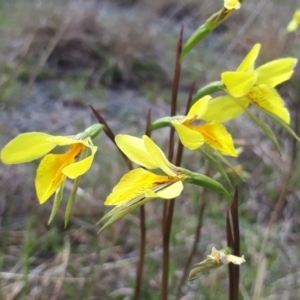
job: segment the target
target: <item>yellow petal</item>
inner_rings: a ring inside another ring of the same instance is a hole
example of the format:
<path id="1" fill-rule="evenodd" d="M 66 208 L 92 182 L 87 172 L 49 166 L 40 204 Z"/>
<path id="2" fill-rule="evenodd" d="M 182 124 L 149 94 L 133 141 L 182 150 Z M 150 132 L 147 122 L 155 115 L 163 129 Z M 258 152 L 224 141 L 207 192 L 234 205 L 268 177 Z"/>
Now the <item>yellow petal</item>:
<path id="1" fill-rule="evenodd" d="M 206 123 L 206 124 L 193 127 L 194 129 L 198 131 L 203 135 L 205 139 L 205 143 L 206 143 L 210 146 L 220 151 L 224 154 L 236 157 L 237 156 L 233 142 L 232 136 L 230 135 L 224 126 L 220 123 L 216 121 L 212 121 L 214 122 Z"/>
<path id="2" fill-rule="evenodd" d="M 93 162 L 95 153 L 96 153 L 98 147 L 94 146 L 93 146 L 91 150 L 92 151 L 91 155 L 86 158 L 81 160 L 77 162 L 75 162 L 62 169 L 62 173 L 66 175 L 68 178 L 73 179 L 74 179 L 86 173 L 90 168 Z"/>
<path id="3" fill-rule="evenodd" d="M 229 94 L 235 97 L 240 97 L 244 96 L 248 93 L 255 83 L 256 81 L 257 75 L 253 72 L 225 72 L 221 74 L 221 76 L 222 80 Z"/>
<path id="4" fill-rule="evenodd" d="M 209 102 L 207 111 L 205 115 L 201 118 L 207 122 L 213 121 L 215 120 L 221 122 L 226 122 L 238 116 L 243 113 L 244 113 L 244 109 L 230 96 L 223 96 L 215 98 Z M 246 108 L 249 106 L 249 99 L 245 97 L 238 99 L 239 103 Z"/>
<path id="5" fill-rule="evenodd" d="M 172 176 L 176 176 L 174 169 L 176 169 L 176 167 L 168 161 L 164 154 L 161 150 L 148 136 L 144 135 L 143 138 L 145 146 L 148 152 L 159 168 L 167 174 L 167 175 Z"/>
<path id="6" fill-rule="evenodd" d="M 239 1 L 237 0 L 224 0 L 224 7 L 228 9 L 229 10 L 236 9 L 234 10 L 240 9 L 241 5 Z"/>
<path id="7" fill-rule="evenodd" d="M 240 65 L 237 69 L 237 71 L 242 72 L 244 72 L 253 71 L 255 67 L 255 62 L 259 54 L 261 45 L 259 44 L 255 44 L 251 50 L 246 56 Z"/>
<path id="8" fill-rule="evenodd" d="M 157 192 L 157 197 L 165 199 L 171 199 L 175 198 L 180 195 L 183 189 L 183 184 L 181 181 L 177 181 L 171 185 Z"/>
<path id="9" fill-rule="evenodd" d="M 288 124 L 290 123 L 290 116 L 288 111 L 284 105 L 284 102 L 281 97 L 275 89 L 267 85 L 260 85 L 252 88 L 248 95 L 248 97 L 252 102 L 266 110 L 276 115 Z"/>
<path id="10" fill-rule="evenodd" d="M 242 264 L 243 263 L 247 261 L 244 258 L 244 256 L 240 257 L 229 254 L 227 256 L 226 254 L 226 259 L 227 263 L 232 263 L 238 265 Z"/>
<path id="11" fill-rule="evenodd" d="M 179 123 L 179 122 L 174 120 L 173 125 L 177 132 L 181 141 L 184 146 L 191 150 L 193 150 L 197 149 L 203 145 L 205 140 L 202 134 L 184 125 Z"/>
<path id="12" fill-rule="evenodd" d="M 196 102 L 194 104 L 190 109 L 184 121 L 187 120 L 193 119 L 193 120 L 197 119 L 201 119 L 202 116 L 206 113 L 208 105 L 208 103 L 212 98 L 212 97 L 208 95 L 204 97 L 203 97 Z"/>
<path id="13" fill-rule="evenodd" d="M 287 30 L 289 32 L 291 32 L 296 30 L 300 24 L 300 10 L 296 10 L 295 14 L 294 12 L 293 18 L 289 24 L 288 23 Z"/>
<path id="14" fill-rule="evenodd" d="M 83 149 L 83 145 L 77 144 L 71 147 L 66 153 L 62 154 L 50 154 L 45 156 L 42 160 L 37 170 L 37 174 L 36 176 L 35 183 L 38 199 L 41 204 L 48 200 L 55 191 L 59 188 L 62 183 L 66 178 L 66 175 L 63 174 L 62 171 L 65 167 L 74 162 Z"/>
<path id="15" fill-rule="evenodd" d="M 1 160 L 6 164 L 15 164 L 27 162 L 37 159 L 45 155 L 53 149 L 56 145 L 47 140 L 53 136 L 40 132 L 30 132 L 21 134 L 16 137 L 5 146 L 1 152 Z"/>
<path id="16" fill-rule="evenodd" d="M 37 170 L 37 174 L 35 182 L 35 185 L 39 202 L 41 204 L 48 200 L 57 189 L 61 186 L 62 182 L 66 179 L 65 175 L 61 173 L 60 168 L 62 161 L 61 159 L 63 155 L 59 155 L 49 154 L 44 157 L 39 166 Z"/>
<path id="17" fill-rule="evenodd" d="M 82 144 L 86 146 L 87 147 L 89 147 L 89 142 L 88 144 L 89 139 L 82 140 L 80 139 L 76 139 L 75 136 L 52 136 L 47 140 L 56 146 L 64 146 L 76 144 Z"/>
<path id="18" fill-rule="evenodd" d="M 291 20 L 287 27 L 287 31 L 290 32 L 295 31 L 298 27 L 299 25 L 297 21 L 293 19 L 294 20 Z"/>
<path id="19" fill-rule="evenodd" d="M 265 64 L 256 69 L 257 74 L 257 78 L 256 85 L 265 84 L 269 85 L 273 87 L 274 87 L 279 84 L 290 79 L 292 75 L 294 70 L 293 70 L 297 62 L 297 59 L 293 58 L 284 58 L 282 59 L 278 59 Z"/>
<path id="20" fill-rule="evenodd" d="M 107 198 L 104 204 L 107 205 L 118 205 L 126 203 L 136 198 L 145 198 L 145 194 L 148 189 L 152 190 L 157 187 L 161 185 L 165 185 L 166 183 L 170 182 L 170 178 L 167 176 L 162 176 L 154 174 L 145 170 L 141 168 L 139 168 L 130 171 L 121 178 L 119 182 L 114 188 L 111 194 Z"/>
<path id="21" fill-rule="evenodd" d="M 157 164 L 152 158 L 150 154 L 147 150 L 144 144 L 144 140 L 140 138 L 132 137 L 134 136 L 118 134 L 115 138 L 115 141 L 118 146 L 125 154 L 130 160 L 140 165 L 149 169 L 155 169 L 160 167 Z"/>

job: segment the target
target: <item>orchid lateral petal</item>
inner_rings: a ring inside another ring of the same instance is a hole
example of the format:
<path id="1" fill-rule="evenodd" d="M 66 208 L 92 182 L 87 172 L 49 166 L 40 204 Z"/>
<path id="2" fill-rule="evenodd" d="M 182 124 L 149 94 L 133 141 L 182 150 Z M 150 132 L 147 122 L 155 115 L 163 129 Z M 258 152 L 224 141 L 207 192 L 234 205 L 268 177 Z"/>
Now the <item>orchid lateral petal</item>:
<path id="1" fill-rule="evenodd" d="M 278 59 L 265 64 L 256 69 L 257 74 L 258 74 L 257 78 L 256 85 L 265 84 L 274 87 L 281 83 L 282 83 L 290 79 L 294 71 L 294 67 L 296 66 L 297 60 L 298 59 L 292 58 L 281 58 L 283 59 Z"/>
<path id="2" fill-rule="evenodd" d="M 40 132 L 30 132 L 21 134 L 16 137 L 5 146 L 1 152 L 1 160 L 6 164 L 15 164 L 29 162 L 33 160 L 37 159 L 43 156 L 52 150 L 56 145 L 50 142 L 49 140 L 52 136 L 48 134 Z"/>
<path id="3" fill-rule="evenodd" d="M 178 197 L 181 193 L 183 189 L 183 185 L 182 181 L 178 181 L 161 190 L 157 192 L 156 193 L 157 197 L 165 199 L 172 199 Z"/>
<path id="4" fill-rule="evenodd" d="M 209 102 L 208 107 L 206 114 L 202 117 L 203 120 L 207 122 L 213 121 L 215 120 L 221 122 L 221 123 L 226 122 L 238 116 L 243 113 L 244 113 L 244 111 L 243 107 L 249 107 L 248 106 L 250 102 L 249 99 L 245 97 L 239 98 L 239 103 L 242 105 L 240 105 L 236 103 L 235 99 L 228 95 L 227 95 L 225 96 L 218 97 L 213 99 Z"/>
<path id="5" fill-rule="evenodd" d="M 182 124 L 177 121 L 173 121 L 173 125 L 177 132 L 181 142 L 185 147 L 191 150 L 193 150 L 197 149 L 203 145 L 205 141 L 205 140 L 202 134 Z"/>
<path id="6" fill-rule="evenodd" d="M 170 181 L 168 176 L 162 176 L 154 174 L 145 170 L 141 168 L 136 169 L 132 170 L 126 174 L 121 178 L 119 182 L 114 188 L 112 192 L 107 198 L 104 204 L 107 205 L 120 205 L 133 200 L 138 197 L 145 197 L 145 191 L 149 189 L 153 189 L 153 188 Z"/>
<path id="7" fill-rule="evenodd" d="M 145 197 L 150 198 L 154 198 L 171 199 L 175 198 L 180 195 L 183 189 L 183 185 L 181 181 L 176 181 L 178 182 L 173 183 L 170 185 L 167 184 L 165 187 L 163 187 L 157 192 L 154 191 L 149 189 L 145 191 Z"/>
<path id="8" fill-rule="evenodd" d="M 156 162 L 154 161 L 144 145 L 144 140 L 140 138 L 138 138 L 128 135 L 119 134 L 115 136 L 115 141 L 118 146 L 125 154 L 129 159 L 137 164 L 147 168 L 150 169 L 155 169 L 159 168 Z"/>
<path id="9" fill-rule="evenodd" d="M 202 116 L 206 113 L 208 105 L 208 103 L 212 98 L 212 97 L 208 95 L 198 100 L 190 109 L 185 119 L 187 120 L 192 119 L 201 119 Z"/>
<path id="10" fill-rule="evenodd" d="M 37 170 L 37 173 L 35 181 L 35 185 L 39 202 L 42 204 L 49 199 L 52 195 L 60 186 L 66 179 L 66 177 L 61 171 L 61 166 L 64 160 L 64 154 L 49 154 L 44 157 L 41 162 Z"/>
<path id="11" fill-rule="evenodd" d="M 251 89 L 254 85 L 256 81 L 257 75 L 253 72 L 223 72 L 221 75 L 222 80 L 226 88 L 230 95 L 234 97 L 242 97 L 246 95 Z"/>
<path id="12" fill-rule="evenodd" d="M 234 145 L 232 137 L 228 132 L 226 128 L 220 123 L 216 121 L 215 121 L 201 125 L 193 127 L 193 128 L 199 132 L 204 136 L 205 142 L 206 143 L 210 146 L 220 151 L 224 154 L 236 157 L 237 155 Z"/>
<path id="13" fill-rule="evenodd" d="M 57 190 L 62 182 L 66 179 L 66 175 L 63 174 L 62 171 L 65 167 L 73 163 L 84 148 L 85 146 L 81 144 L 76 144 L 71 146 L 67 152 L 63 154 L 50 154 L 45 156 L 42 160 L 37 170 L 37 173 L 35 183 L 38 198 L 41 204 L 48 200 L 51 195 Z"/>
<path id="14" fill-rule="evenodd" d="M 238 72 L 246 72 L 253 71 L 255 67 L 255 62 L 259 54 L 261 46 L 260 44 L 255 44 L 248 54 L 246 56 L 242 62 L 237 69 Z"/>
<path id="15" fill-rule="evenodd" d="M 144 135 L 143 138 L 145 146 L 148 152 L 156 163 L 158 167 L 159 168 L 168 175 L 170 176 L 174 176 L 178 175 L 174 172 L 175 166 L 168 161 L 164 154 L 161 150 L 148 136 Z"/>
<path id="16" fill-rule="evenodd" d="M 65 174 L 68 178 L 73 179 L 74 179 L 84 174 L 90 169 L 94 159 L 94 156 L 98 148 L 99 147 L 93 146 L 91 150 L 92 151 L 91 155 L 86 158 L 83 159 L 73 163 L 69 165 L 62 169 L 62 173 Z"/>
<path id="17" fill-rule="evenodd" d="M 272 113 L 280 118 L 288 124 L 290 123 L 290 115 L 287 109 L 284 105 L 284 102 L 281 97 L 275 89 L 270 86 L 266 85 L 260 85 L 252 88 L 250 92 L 248 94 L 248 98 L 253 102 L 259 106 Z"/>

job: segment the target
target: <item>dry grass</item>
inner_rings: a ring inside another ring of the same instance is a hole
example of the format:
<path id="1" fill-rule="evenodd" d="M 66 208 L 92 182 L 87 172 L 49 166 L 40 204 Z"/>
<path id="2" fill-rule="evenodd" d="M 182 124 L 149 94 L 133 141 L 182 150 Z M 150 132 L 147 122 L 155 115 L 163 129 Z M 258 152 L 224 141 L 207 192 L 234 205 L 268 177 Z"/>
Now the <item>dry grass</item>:
<path id="1" fill-rule="evenodd" d="M 56 133 L 71 134 L 88 126 L 95 121 L 85 102 L 91 102 L 104 113 L 114 130 L 138 135 L 143 132 L 144 117 L 151 102 L 140 95 L 141 91 L 155 99 L 154 115 L 160 116 L 168 113 L 166 102 L 169 97 L 161 88 L 169 89 L 177 33 L 183 21 L 186 25 L 186 36 L 220 4 L 216 1 L 166 1 L 137 1 L 133 6 L 116 0 L 114 5 L 93 2 L 64 5 L 58 2 L 53 5 L 21 4 L 14 9 L 6 4 L 5 8 L 19 24 L 0 33 L 5 39 L 5 46 L 0 56 L 6 82 L 14 82 L 12 89 L 19 85 L 30 93 L 25 98 L 23 91 L 3 98 L 0 109 L 0 147 L 19 132 L 36 130 Z M 98 236 L 96 223 L 105 212 L 103 200 L 125 170 L 125 166 L 110 143 L 102 136 L 96 140 L 100 150 L 91 172 L 84 176 L 69 229 L 63 229 L 64 203 L 52 225 L 47 225 L 51 202 L 41 207 L 37 203 L 33 188 L 35 164 L 16 166 L 1 166 L 0 175 L 1 195 L 0 209 L 1 215 L 0 248 L 1 256 L 0 295 L 4 299 L 96 299 L 130 299 L 133 291 L 138 239 L 138 219 L 136 214 L 129 215 Z M 266 257 L 261 264 L 261 246 L 266 228 L 288 172 L 290 160 L 291 140 L 283 131 L 277 130 L 283 150 L 283 156 L 279 158 L 273 147 L 250 121 L 240 118 L 231 124 L 231 130 L 245 150 L 238 160 L 250 174 L 250 178 L 241 185 L 240 215 L 241 220 L 242 250 L 248 262 L 241 269 L 241 293 L 244 299 L 252 299 L 258 266 L 262 266 L 261 299 L 298 299 L 300 287 L 298 280 L 300 267 L 299 237 L 300 219 L 298 161 L 284 197 L 284 204 L 272 229 L 266 248 Z M 294 0 L 281 3 L 269 0 L 246 0 L 243 9 L 229 20 L 219 33 L 214 34 L 193 52 L 184 64 L 182 91 L 182 99 L 186 97 L 185 88 L 196 78 L 199 85 L 218 78 L 222 70 L 235 68 L 255 42 L 263 43 L 260 63 L 282 56 L 293 55 L 299 56 L 299 39 L 285 33 L 284 29 L 298 3 Z M 185 254 L 190 251 L 197 219 L 196 213 L 201 197 L 198 190 L 187 187 L 176 208 L 172 237 L 172 252 L 170 293 L 174 300 L 175 290 L 185 262 Z M 161 261 L 161 241 L 160 228 L 162 203 L 158 200 L 146 206 L 148 231 L 147 236 L 146 273 L 142 299 L 160 299 Z M 225 246 L 225 212 L 228 205 L 214 194 L 209 194 L 210 204 L 206 211 L 202 237 L 195 261 L 200 261 L 213 246 Z M 198 281 L 185 284 L 183 291 L 187 299 L 220 299 L 227 287 L 227 269 L 221 269 L 199 277 Z M 286 84 L 281 92 L 296 117 L 300 91 Z M 196 155 L 186 153 L 185 165 L 194 170 L 203 164 Z M 2 92 L 9 87 L 0 83 Z M 72 186 L 68 183 L 66 189 L 68 195 Z"/>

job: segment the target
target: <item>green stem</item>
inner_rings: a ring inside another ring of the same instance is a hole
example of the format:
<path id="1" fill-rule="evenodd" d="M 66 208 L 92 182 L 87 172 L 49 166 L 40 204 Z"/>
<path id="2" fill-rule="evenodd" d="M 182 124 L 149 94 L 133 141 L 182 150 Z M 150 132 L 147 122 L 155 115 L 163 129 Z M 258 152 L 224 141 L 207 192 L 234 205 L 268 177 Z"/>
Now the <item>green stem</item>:
<path id="1" fill-rule="evenodd" d="M 194 103 L 201 98 L 207 95 L 210 95 L 220 91 L 223 91 L 224 89 L 224 85 L 222 81 L 216 81 L 210 83 L 198 90 L 192 100 L 192 104 Z"/>
<path id="2" fill-rule="evenodd" d="M 184 170 L 184 174 L 188 177 L 184 180 L 187 184 L 188 183 L 204 187 L 209 189 L 214 190 L 224 195 L 231 204 L 232 202 L 232 198 L 228 192 L 223 186 L 223 185 L 218 182 L 215 180 L 205 175 L 197 173 L 195 173 L 185 169 L 180 170 Z"/>
<path id="3" fill-rule="evenodd" d="M 172 223 L 172 219 L 174 210 L 175 199 L 167 201 L 164 201 L 163 216 L 163 259 L 162 282 L 162 300 L 167 300 L 168 298 L 169 267 L 170 237 Z M 171 117 L 176 115 L 177 111 L 177 98 L 179 87 L 180 78 L 181 72 L 181 67 L 180 56 L 182 51 L 183 31 L 183 26 L 182 26 L 177 46 L 176 58 L 174 74 L 172 90 L 171 115 Z M 169 145 L 168 158 L 171 163 L 174 155 L 174 132 L 175 134 L 174 128 L 170 128 L 170 132 Z"/>
<path id="4" fill-rule="evenodd" d="M 140 241 L 139 256 L 139 260 L 137 265 L 135 289 L 134 300 L 138 300 L 142 298 L 140 296 L 141 292 L 142 283 L 143 275 L 143 271 L 145 256 L 146 235 L 146 231 L 145 212 L 145 207 L 143 204 L 140 208 Z"/>

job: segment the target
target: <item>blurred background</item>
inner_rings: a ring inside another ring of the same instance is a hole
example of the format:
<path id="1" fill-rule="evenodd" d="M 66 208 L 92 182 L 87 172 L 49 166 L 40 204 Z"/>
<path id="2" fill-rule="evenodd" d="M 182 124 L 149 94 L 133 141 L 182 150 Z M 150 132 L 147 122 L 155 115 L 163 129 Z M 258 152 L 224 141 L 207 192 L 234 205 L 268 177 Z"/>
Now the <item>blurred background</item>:
<path id="1" fill-rule="evenodd" d="M 150 107 L 153 120 L 168 115 L 177 42 L 181 27 L 184 23 L 184 41 L 212 14 L 223 6 L 222 0 L 104 0 L 92 1 L 0 0 L 0 149 L 20 132 L 39 131 L 60 135 L 76 134 L 97 121 L 87 104 L 100 111 L 115 133 L 125 133 L 138 136 L 144 133 L 147 113 Z M 94 140 L 99 149 L 92 169 L 83 177 L 69 226 L 64 230 L 64 213 L 72 182 L 67 182 L 63 202 L 52 224 L 47 226 L 53 199 L 40 206 L 35 195 L 34 179 L 38 161 L 22 165 L 8 166 L 1 163 L 0 170 L 0 299 L 132 299 L 135 279 L 135 268 L 138 257 L 139 229 L 138 211 L 130 214 L 100 234 L 95 223 L 111 209 L 103 206 L 103 202 L 121 176 L 127 171 L 126 166 L 110 141 L 102 134 Z M 300 209 L 299 160 L 292 159 L 298 152 L 291 137 L 287 133 L 265 117 L 276 133 L 282 147 L 282 156 L 278 155 L 272 144 L 249 118 L 243 116 L 225 125 L 235 138 L 235 144 L 244 150 L 237 160 L 231 160 L 234 165 L 240 164 L 244 169 L 245 181 L 235 178 L 240 190 L 239 204 L 240 214 L 241 248 L 247 262 L 242 266 L 240 287 L 242 299 L 251 299 L 260 282 L 261 299 L 299 299 L 300 289 Z M 183 64 L 179 98 L 179 111 L 183 114 L 191 83 L 195 80 L 197 89 L 212 81 L 220 80 L 220 72 L 235 69 L 255 43 L 263 43 L 257 65 L 277 58 L 290 56 L 299 57 L 300 33 L 287 34 L 286 27 L 299 3 L 298 0 L 245 0 L 242 8 L 185 57 Z M 202 275 L 196 281 L 184 283 L 180 296 L 177 290 L 188 254 L 192 247 L 200 210 L 204 210 L 201 238 L 193 263 L 203 260 L 214 245 L 218 250 L 226 245 L 225 217 L 228 206 L 225 200 L 215 193 L 204 193 L 189 185 L 177 201 L 171 239 L 170 299 L 227 299 L 227 267 L 221 268 Z M 160 299 L 161 264 L 162 260 L 161 227 L 162 199 L 146 204 L 147 230 L 146 262 L 141 299 Z M 279 90 L 291 112 L 293 128 L 298 127 L 300 95 L 299 89 L 300 73 L 298 66 L 291 81 L 280 86 Z M 259 277 L 257 269 L 260 264 L 261 246 L 277 200 L 284 202 L 271 229 L 266 249 L 267 260 L 263 270 L 264 277 Z M 186 151 L 183 166 L 197 172 L 205 172 L 206 165 L 197 153 Z M 152 136 L 162 148 L 167 145 L 168 130 Z"/>

